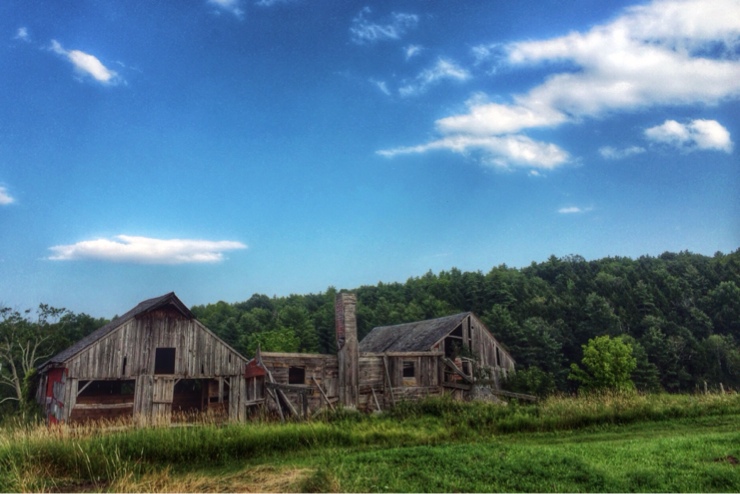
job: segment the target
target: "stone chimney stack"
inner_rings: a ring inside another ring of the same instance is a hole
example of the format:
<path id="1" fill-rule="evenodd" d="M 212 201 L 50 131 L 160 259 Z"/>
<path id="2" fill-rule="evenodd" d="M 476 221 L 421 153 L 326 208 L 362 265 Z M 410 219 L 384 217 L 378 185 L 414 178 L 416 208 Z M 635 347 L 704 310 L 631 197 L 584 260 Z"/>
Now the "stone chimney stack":
<path id="1" fill-rule="evenodd" d="M 357 336 L 356 307 L 356 296 L 352 293 L 337 293 L 335 303 L 335 315 L 339 372 L 338 376 L 339 402 L 344 406 L 350 408 L 356 408 L 358 403 L 359 391 L 359 344 Z"/>

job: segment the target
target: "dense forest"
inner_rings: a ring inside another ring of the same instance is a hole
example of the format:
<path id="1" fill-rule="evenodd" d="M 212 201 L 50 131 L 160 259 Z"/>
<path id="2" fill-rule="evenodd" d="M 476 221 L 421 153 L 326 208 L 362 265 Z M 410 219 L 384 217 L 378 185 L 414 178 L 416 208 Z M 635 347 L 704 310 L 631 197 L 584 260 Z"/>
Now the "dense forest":
<path id="1" fill-rule="evenodd" d="M 516 359 L 517 373 L 507 384 L 511 390 L 541 394 L 575 391 L 576 383 L 568 379 L 570 364 L 582 360 L 582 345 L 599 335 L 620 336 L 630 344 L 638 365 L 631 377 L 639 390 L 677 392 L 708 388 L 740 389 L 740 249 L 730 254 L 718 253 L 711 257 L 685 252 L 635 258 L 613 257 L 590 261 L 578 256 L 555 257 L 523 268 L 495 267 L 486 273 L 453 269 L 411 278 L 404 283 L 383 283 L 351 289 L 357 296 L 358 327 L 360 339 L 374 327 L 439 317 L 465 311 L 475 312 Z M 198 319 L 241 353 L 251 357 L 259 344 L 263 350 L 334 353 L 334 287 L 322 293 L 276 297 L 257 294 L 242 302 L 201 305 L 191 308 Z M 0 412 L 12 408 L 24 389 L 12 386 L 14 372 L 22 378 L 32 367 L 30 360 L 59 351 L 106 322 L 89 316 L 42 306 L 34 313 L 0 308 L 0 402 Z M 12 341 L 25 342 L 26 351 L 13 350 Z M 36 353 L 28 355 L 36 343 Z"/>
<path id="2" fill-rule="evenodd" d="M 403 283 L 385 283 L 353 289 L 358 299 L 358 332 L 362 339 L 373 327 L 439 317 L 463 311 L 474 311 L 516 359 L 518 373 L 508 384 L 510 389 L 541 394 L 574 391 L 575 382 L 568 380 L 570 364 L 582 359 L 582 345 L 599 335 L 621 336 L 631 344 L 638 365 L 632 376 L 638 390 L 693 391 L 704 386 L 740 389 L 740 249 L 730 254 L 716 253 L 713 258 L 688 252 L 665 253 L 657 257 L 645 256 L 635 259 L 618 257 L 587 261 L 582 256 L 550 257 L 547 261 L 519 269 L 501 265 L 485 273 L 453 269 L 412 278 Z M 322 293 L 274 298 L 255 294 L 248 301 L 232 304 L 222 302 L 192 308 L 198 318 L 238 350 L 252 356 L 259 343 L 264 350 L 334 353 L 334 305 L 335 288 Z"/>

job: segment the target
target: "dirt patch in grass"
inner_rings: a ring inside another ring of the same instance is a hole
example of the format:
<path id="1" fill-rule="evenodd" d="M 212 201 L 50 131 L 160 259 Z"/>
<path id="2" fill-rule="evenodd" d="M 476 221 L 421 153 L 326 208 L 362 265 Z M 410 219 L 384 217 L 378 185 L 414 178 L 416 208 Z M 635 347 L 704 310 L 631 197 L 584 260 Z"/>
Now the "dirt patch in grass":
<path id="1" fill-rule="evenodd" d="M 728 455 L 728 456 L 717 458 L 713 461 L 718 462 L 724 462 L 728 463 L 732 465 L 738 465 L 740 462 L 736 457 L 732 455 Z"/>
<path id="2" fill-rule="evenodd" d="M 154 473 L 146 474 L 136 481 L 124 486 L 116 486 L 118 491 L 125 492 L 180 492 L 184 493 L 197 492 L 300 492 L 302 483 L 314 473 L 313 469 L 303 468 L 283 468 L 264 465 L 247 468 L 233 473 L 173 473 L 170 468 Z"/>

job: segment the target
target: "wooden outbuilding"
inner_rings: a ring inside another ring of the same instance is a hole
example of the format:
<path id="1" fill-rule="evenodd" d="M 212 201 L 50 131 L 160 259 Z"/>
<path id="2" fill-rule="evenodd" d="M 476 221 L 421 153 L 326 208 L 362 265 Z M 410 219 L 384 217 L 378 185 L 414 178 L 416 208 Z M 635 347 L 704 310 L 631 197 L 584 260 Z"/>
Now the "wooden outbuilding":
<path id="1" fill-rule="evenodd" d="M 335 303 L 338 355 L 262 352 L 250 362 L 251 366 L 263 369 L 265 377 L 248 379 L 249 388 L 253 379 L 265 379 L 266 392 L 263 396 L 267 405 L 282 415 L 303 415 L 324 407 L 340 406 L 370 410 L 381 410 L 403 400 L 413 400 L 429 396 L 438 396 L 446 393 L 460 399 L 489 398 L 508 393 L 501 391 L 501 379 L 514 370 L 515 362 L 505 347 L 495 339 L 486 326 L 471 311 L 430 320 L 374 328 L 361 342 L 357 342 L 356 299 L 352 293 L 339 293 Z"/>
<path id="2" fill-rule="evenodd" d="M 37 398 L 44 408 L 49 423 L 107 419 L 133 419 L 142 424 L 166 422 L 202 412 L 212 413 L 233 420 L 245 420 L 247 393 L 245 373 L 246 359 L 199 322 L 173 292 L 142 302 L 124 315 L 113 320 L 50 359 L 38 368 L 39 382 Z"/>

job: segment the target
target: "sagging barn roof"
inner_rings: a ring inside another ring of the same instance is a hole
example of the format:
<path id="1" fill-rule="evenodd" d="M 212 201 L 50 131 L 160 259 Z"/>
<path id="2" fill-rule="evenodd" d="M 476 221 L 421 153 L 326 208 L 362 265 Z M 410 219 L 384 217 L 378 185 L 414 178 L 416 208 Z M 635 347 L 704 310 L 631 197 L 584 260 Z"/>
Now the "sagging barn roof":
<path id="1" fill-rule="evenodd" d="M 89 346 L 107 335 L 128 321 L 145 313 L 167 306 L 172 306 L 184 316 L 189 319 L 194 319 L 194 315 L 179 299 L 173 291 L 164 295 L 146 300 L 140 303 L 135 307 L 121 316 L 116 318 L 104 326 L 96 330 L 59 353 L 37 368 L 42 369 L 50 364 L 60 363 L 64 362 Z"/>
<path id="2" fill-rule="evenodd" d="M 445 317 L 390 326 L 376 327 L 360 342 L 360 352 L 372 353 L 395 352 L 430 351 L 437 342 L 456 329 L 466 317 L 473 313 L 466 312 Z"/>

